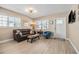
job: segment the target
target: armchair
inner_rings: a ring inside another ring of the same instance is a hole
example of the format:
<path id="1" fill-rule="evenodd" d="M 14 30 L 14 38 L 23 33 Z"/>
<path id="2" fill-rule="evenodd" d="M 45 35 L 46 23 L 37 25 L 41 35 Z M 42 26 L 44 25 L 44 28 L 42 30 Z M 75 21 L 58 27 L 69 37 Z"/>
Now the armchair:
<path id="1" fill-rule="evenodd" d="M 49 39 L 52 35 L 53 33 L 49 31 L 45 31 L 44 33 L 43 31 L 43 36 L 47 39 Z"/>

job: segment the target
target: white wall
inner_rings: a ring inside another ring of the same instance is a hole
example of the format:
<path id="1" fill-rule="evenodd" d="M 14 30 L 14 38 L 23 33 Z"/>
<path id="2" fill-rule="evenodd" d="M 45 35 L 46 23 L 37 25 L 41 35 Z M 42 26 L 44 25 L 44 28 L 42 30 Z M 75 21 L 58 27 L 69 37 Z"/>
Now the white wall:
<path id="1" fill-rule="evenodd" d="M 69 27 L 68 26 L 69 31 L 68 29 L 69 35 L 69 39 L 75 47 L 78 53 L 79 51 L 79 25 L 78 12 L 78 8 L 77 10 L 78 6 L 79 5 L 73 5 L 71 9 L 72 10 L 76 10 L 76 22 L 68 25 Z"/>
<path id="2" fill-rule="evenodd" d="M 48 30 L 55 33 L 53 34 L 57 33 L 54 31 L 56 31 L 55 26 L 55 20 L 57 19 L 61 20 L 59 19 L 63 19 L 65 21 L 64 25 L 65 23 L 64 29 L 65 33 L 63 33 L 64 37 L 65 40 L 66 38 L 66 22 L 67 18 L 66 20 L 67 16 L 67 13 L 69 12 L 61 12 L 63 13 L 52 14 L 54 15 L 41 17 L 35 19 L 36 21 L 39 20 L 46 20 L 53 21 L 53 24 L 49 24 L 48 27 L 47 31 Z M 56 35 L 58 34 L 54 35 L 57 37 Z"/>
<path id="3" fill-rule="evenodd" d="M 24 23 L 30 22 L 32 20 L 30 18 L 26 16 L 12 11 L 2 8 L 0 8 L 0 14 L 3 15 L 14 16 L 22 18 L 21 19 L 21 26 L 22 24 L 21 28 L 24 28 Z M 14 29 L 16 28 L 12 28 L 6 27 L 7 28 L 0 27 L 0 41 L 3 41 L 8 39 L 12 39 L 13 37 L 13 29 Z"/>

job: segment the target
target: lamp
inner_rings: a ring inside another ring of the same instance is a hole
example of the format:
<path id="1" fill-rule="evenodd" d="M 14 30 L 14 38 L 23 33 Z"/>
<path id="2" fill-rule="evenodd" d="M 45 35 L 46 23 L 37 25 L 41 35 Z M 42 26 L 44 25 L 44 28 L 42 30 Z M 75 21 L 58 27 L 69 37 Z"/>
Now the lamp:
<path id="1" fill-rule="evenodd" d="M 35 21 L 32 21 L 31 23 L 32 29 L 35 29 L 35 25 L 36 25 Z"/>
<path id="2" fill-rule="evenodd" d="M 36 9 L 29 7 L 31 8 L 26 9 L 26 12 L 32 14 L 37 12 L 37 10 L 34 10 Z"/>

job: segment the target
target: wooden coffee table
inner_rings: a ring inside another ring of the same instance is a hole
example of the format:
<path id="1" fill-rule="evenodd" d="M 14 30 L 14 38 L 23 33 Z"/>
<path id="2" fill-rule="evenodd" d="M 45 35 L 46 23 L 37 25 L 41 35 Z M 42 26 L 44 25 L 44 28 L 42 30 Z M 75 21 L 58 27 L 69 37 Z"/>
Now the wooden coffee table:
<path id="1" fill-rule="evenodd" d="M 36 35 L 29 35 L 28 38 L 27 42 L 29 42 L 30 39 L 31 41 L 30 40 L 31 44 L 36 38 L 40 39 L 40 35 L 38 34 L 34 34 Z"/>

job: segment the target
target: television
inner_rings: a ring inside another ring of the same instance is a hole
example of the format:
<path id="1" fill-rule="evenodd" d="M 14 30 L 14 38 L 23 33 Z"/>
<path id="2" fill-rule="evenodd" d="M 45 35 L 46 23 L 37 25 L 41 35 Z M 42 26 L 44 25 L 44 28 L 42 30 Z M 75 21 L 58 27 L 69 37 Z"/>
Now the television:
<path id="1" fill-rule="evenodd" d="M 76 11 L 72 11 L 72 9 L 68 17 L 68 23 L 74 23 L 76 19 Z"/>

